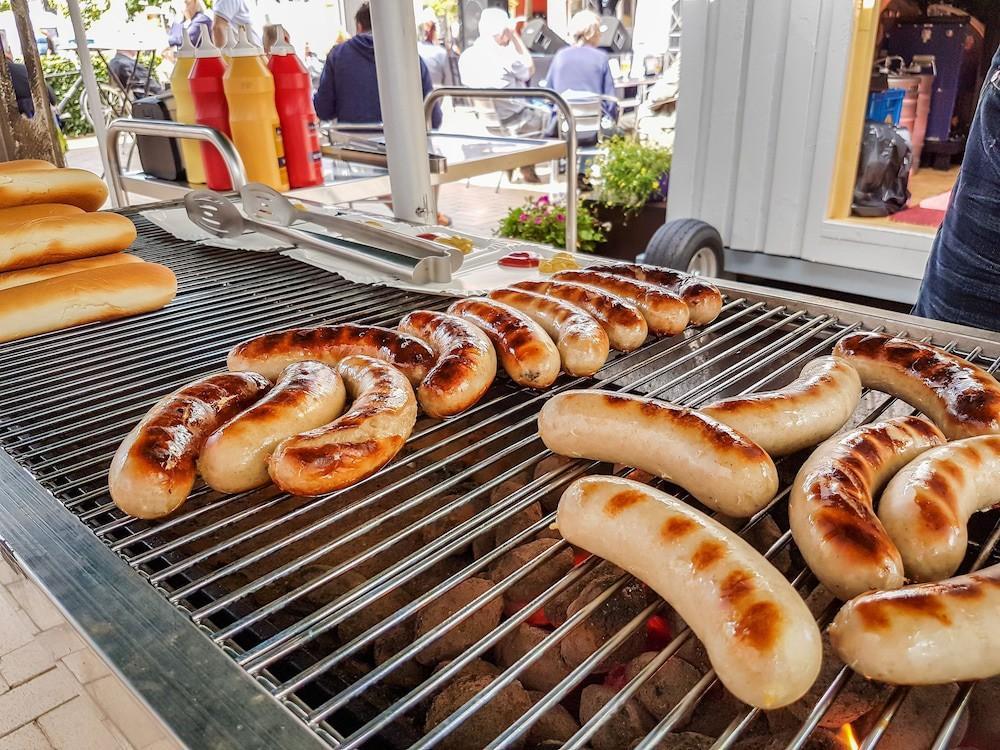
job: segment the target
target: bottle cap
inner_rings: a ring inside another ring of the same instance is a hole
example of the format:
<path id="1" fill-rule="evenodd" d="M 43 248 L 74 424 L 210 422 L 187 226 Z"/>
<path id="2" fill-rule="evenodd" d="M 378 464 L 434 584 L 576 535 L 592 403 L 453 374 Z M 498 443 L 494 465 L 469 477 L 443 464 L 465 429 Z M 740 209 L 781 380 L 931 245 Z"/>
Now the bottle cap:
<path id="1" fill-rule="evenodd" d="M 182 42 L 176 53 L 177 58 L 193 58 L 196 54 L 196 49 L 190 39 L 189 31 L 185 28 L 182 32 Z M 205 35 L 205 26 L 200 24 L 196 27 L 199 31 L 199 39 Z"/>
<path id="2" fill-rule="evenodd" d="M 282 25 L 278 24 L 276 27 L 276 42 L 271 46 L 270 55 L 274 56 L 295 55 L 295 48 L 289 43 L 287 33 Z"/>
<path id="3" fill-rule="evenodd" d="M 211 40 L 210 35 L 203 30 L 199 37 L 198 43 L 194 50 L 194 58 L 200 58 L 221 57 L 220 51 Z"/>
<path id="4" fill-rule="evenodd" d="M 249 41 L 247 35 L 245 26 L 240 25 L 238 35 L 235 44 L 227 49 L 227 54 L 232 57 L 251 57 L 260 56 L 264 53 L 261 48 Z"/>

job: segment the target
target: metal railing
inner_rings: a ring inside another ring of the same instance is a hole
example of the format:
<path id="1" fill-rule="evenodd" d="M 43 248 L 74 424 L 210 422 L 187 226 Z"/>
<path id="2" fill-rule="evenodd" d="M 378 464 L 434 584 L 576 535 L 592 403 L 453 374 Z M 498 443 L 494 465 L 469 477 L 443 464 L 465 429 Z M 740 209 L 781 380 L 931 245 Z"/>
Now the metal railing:
<path id="1" fill-rule="evenodd" d="M 566 220 L 566 248 L 574 252 L 577 248 L 577 182 L 576 178 L 577 146 L 576 119 L 568 102 L 554 90 L 536 87 L 498 89 L 446 86 L 435 89 L 428 94 L 424 102 L 425 118 L 429 126 L 433 104 L 446 97 L 463 97 L 493 99 L 515 99 L 536 98 L 545 99 L 553 103 L 569 126 L 563 135 L 567 145 Z"/>
<path id="2" fill-rule="evenodd" d="M 109 166 L 108 175 L 112 191 L 118 206 L 129 206 L 128 197 L 122 183 L 122 170 L 117 146 L 120 135 L 127 132 L 132 134 L 173 138 L 183 138 L 208 142 L 218 151 L 229 173 L 232 189 L 238 191 L 248 180 L 242 160 L 234 144 L 226 135 L 215 129 L 207 126 L 187 124 L 163 120 L 146 120 L 130 118 L 118 118 L 109 124 L 107 130 L 107 146 Z"/>

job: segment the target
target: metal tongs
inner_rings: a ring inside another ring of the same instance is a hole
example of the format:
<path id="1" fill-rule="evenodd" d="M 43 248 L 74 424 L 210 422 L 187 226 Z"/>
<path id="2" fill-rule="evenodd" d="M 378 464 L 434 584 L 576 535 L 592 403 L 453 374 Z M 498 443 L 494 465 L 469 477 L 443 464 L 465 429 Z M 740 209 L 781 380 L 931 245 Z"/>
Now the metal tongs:
<path id="1" fill-rule="evenodd" d="M 359 245 L 354 245 L 357 249 L 348 249 L 317 234 L 246 218 L 235 205 L 223 196 L 207 190 L 194 190 L 185 195 L 184 202 L 188 217 L 199 227 L 217 236 L 231 238 L 240 236 L 248 229 L 272 236 L 300 247 L 307 248 L 360 265 L 377 272 L 389 274 L 415 284 L 444 283 L 451 281 L 452 262 L 449 254 L 419 259 L 415 263 L 409 258 L 374 249 L 369 250 Z"/>
<path id="2" fill-rule="evenodd" d="M 244 211 L 256 220 L 287 227 L 299 221 L 317 224 L 342 234 L 348 239 L 359 240 L 383 251 L 417 259 L 432 258 L 448 258 L 452 271 L 458 270 L 464 260 L 464 254 L 456 248 L 436 242 L 365 223 L 348 219 L 341 215 L 308 209 L 305 205 L 295 202 L 268 186 L 258 183 L 249 183 L 240 189 Z"/>

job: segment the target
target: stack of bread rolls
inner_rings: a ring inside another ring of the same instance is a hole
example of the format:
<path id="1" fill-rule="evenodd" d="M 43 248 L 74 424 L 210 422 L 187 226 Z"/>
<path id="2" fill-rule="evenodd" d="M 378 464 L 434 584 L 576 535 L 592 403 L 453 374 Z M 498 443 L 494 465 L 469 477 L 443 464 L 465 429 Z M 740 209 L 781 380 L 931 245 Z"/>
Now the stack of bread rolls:
<path id="1" fill-rule="evenodd" d="M 42 160 L 19 160 L 0 164 L 0 343 L 81 324 L 124 317 L 161 308 L 172 300 L 176 293 L 176 280 L 169 268 L 123 253 L 137 237 L 134 225 L 126 216 L 98 211 L 108 197 L 106 185 L 95 175 L 82 169 L 59 169 Z"/>

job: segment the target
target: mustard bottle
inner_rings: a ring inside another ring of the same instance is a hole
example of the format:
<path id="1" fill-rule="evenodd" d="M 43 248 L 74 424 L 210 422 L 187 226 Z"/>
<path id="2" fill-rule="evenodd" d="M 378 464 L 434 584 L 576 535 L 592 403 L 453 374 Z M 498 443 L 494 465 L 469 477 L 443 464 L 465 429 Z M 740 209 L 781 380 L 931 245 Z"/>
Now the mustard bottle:
<path id="1" fill-rule="evenodd" d="M 194 99 L 189 83 L 188 78 L 195 61 L 195 49 L 185 28 L 182 33 L 182 43 L 178 51 L 175 65 L 170 78 L 172 91 L 175 101 L 177 122 L 187 124 L 197 124 Z M 180 139 L 179 143 L 186 173 L 187 181 L 192 184 L 203 184 L 206 180 L 201 154 L 200 142 L 189 139 Z M 204 34 L 204 25 L 199 27 Z"/>
<path id="2" fill-rule="evenodd" d="M 229 108 L 230 127 L 233 141 L 243 161 L 249 181 L 262 183 L 280 191 L 287 191 L 289 186 L 279 119 L 275 103 L 275 90 L 273 78 L 263 61 L 262 49 L 248 41 L 245 29 L 240 28 L 237 44 L 229 48 L 230 64 L 222 80 Z"/>

